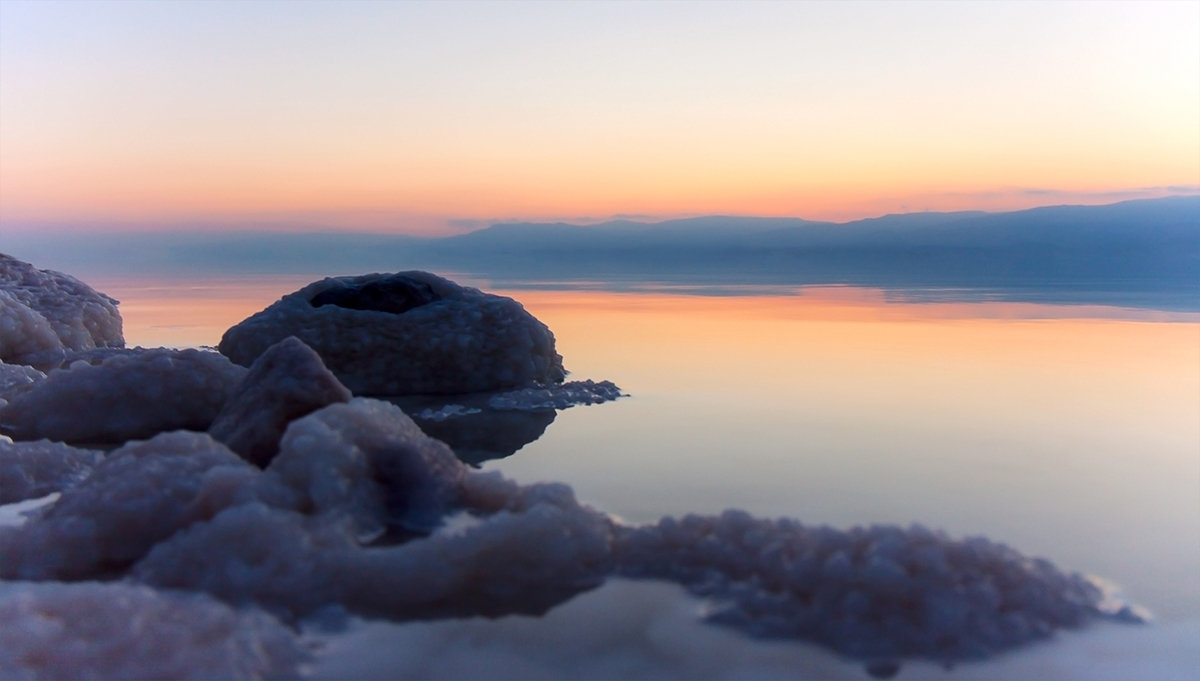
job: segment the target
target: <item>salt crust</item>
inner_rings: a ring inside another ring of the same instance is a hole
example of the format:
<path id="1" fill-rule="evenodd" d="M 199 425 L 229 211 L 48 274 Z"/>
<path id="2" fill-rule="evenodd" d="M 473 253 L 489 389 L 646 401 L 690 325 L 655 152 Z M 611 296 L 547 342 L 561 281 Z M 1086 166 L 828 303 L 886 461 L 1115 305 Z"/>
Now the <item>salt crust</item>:
<path id="1" fill-rule="evenodd" d="M 348 401 L 352 395 L 326 368 L 313 350 L 293 336 L 274 345 L 257 358 L 242 381 L 214 420 L 209 430 L 210 434 L 247 460 L 264 467 L 275 457 L 282 434 L 290 422 L 329 404 Z"/>
<path id="2" fill-rule="evenodd" d="M 12 396 L 28 389 L 30 385 L 45 378 L 44 373 L 30 366 L 25 365 L 9 364 L 0 361 L 0 408 L 6 405 Z"/>
<path id="3" fill-rule="evenodd" d="M 0 252 L 0 361 L 43 368 L 55 365 L 67 351 L 123 346 L 122 321 L 117 308 L 117 301 L 97 291 L 72 276 L 48 270 L 40 270 L 29 264 Z"/>
<path id="4" fill-rule="evenodd" d="M 74 362 L 68 368 L 53 370 L 42 380 L 11 396 L 8 404 L 0 408 L 0 427 L 15 438 L 24 440 L 44 438 L 68 442 L 122 442 L 180 428 L 203 430 L 208 428 L 247 371 L 217 353 L 191 349 L 179 350 L 157 348 L 125 351 L 107 357 L 93 365 L 84 360 Z"/>
<path id="5" fill-rule="evenodd" d="M 238 611 L 203 594 L 173 592 L 124 583 L 33 583 L 0 584 L 0 677 L 10 681 L 82 679 L 253 679 L 296 678 L 310 655 L 289 629 L 259 610 Z"/>
<path id="6" fill-rule="evenodd" d="M 45 440 L 16 443 L 0 435 L 0 505 L 39 497 L 58 492 L 83 480 L 103 457 L 100 451 L 76 448 L 60 443 Z"/>
<path id="7" fill-rule="evenodd" d="M 308 285 L 226 331 L 218 348 L 237 364 L 249 365 L 270 346 L 293 334 L 318 352 L 327 367 L 356 395 L 400 395 L 424 393 L 465 393 L 502 390 L 537 383 L 555 383 L 563 381 L 562 359 L 555 351 L 553 333 L 514 300 L 459 285 L 426 272 L 409 272 L 329 278 Z M 335 293 L 402 284 L 419 288 L 424 296 L 418 305 L 399 312 L 380 309 L 355 309 L 336 303 L 314 305 Z"/>

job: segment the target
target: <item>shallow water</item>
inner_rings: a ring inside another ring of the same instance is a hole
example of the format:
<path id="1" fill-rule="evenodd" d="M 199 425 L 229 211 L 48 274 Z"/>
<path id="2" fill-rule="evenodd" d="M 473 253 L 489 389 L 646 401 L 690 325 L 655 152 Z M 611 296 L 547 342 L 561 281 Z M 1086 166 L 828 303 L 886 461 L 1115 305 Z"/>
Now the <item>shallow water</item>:
<path id="1" fill-rule="evenodd" d="M 1057 669 L 1053 676 L 1109 679 L 1111 671 L 1156 661 L 1159 674 L 1200 669 L 1200 644 L 1175 645 L 1200 617 L 1200 315 L 1129 308 L 959 301 L 952 291 L 919 297 L 858 288 L 722 289 L 720 296 L 658 291 L 616 293 L 583 288 L 498 290 L 517 299 L 552 329 L 572 378 L 611 379 L 632 396 L 614 403 L 563 410 L 539 438 L 509 457 L 483 463 L 524 483 L 550 479 L 571 484 L 583 501 L 633 522 L 738 506 L 760 516 L 789 516 L 811 524 L 921 523 L 958 536 L 981 534 L 1069 569 L 1105 576 L 1159 618 L 1150 630 L 1109 626 L 956 674 L 971 679 L 1033 655 L 1031 669 Z M 720 671 L 684 658 L 668 663 L 628 642 L 689 636 L 678 614 L 697 605 L 674 590 L 643 592 L 618 583 L 559 607 L 546 621 L 577 618 L 566 629 L 586 638 L 597 607 L 622 624 L 608 646 L 579 643 L 588 656 L 610 655 L 595 667 L 599 676 L 771 676 L 771 659 L 804 656 L 808 674 L 862 676 L 860 671 L 805 648 L 742 641 L 751 666 Z M 177 282 L 98 280 L 89 283 L 121 300 L 129 345 L 216 345 L 224 329 L 312 279 L 312 276 Z M 431 638 L 477 649 L 491 672 L 537 648 L 538 635 L 510 633 L 514 618 L 499 621 L 363 626 L 331 643 L 321 674 L 388 668 L 387 656 L 351 655 L 338 667 L 336 651 L 376 649 L 379 636 L 405 648 Z M 412 676 L 471 676 L 470 667 L 457 671 L 411 662 Z M 638 602 L 659 603 L 653 614 L 620 613 Z M 531 676 L 556 677 L 552 666 Z M 737 642 L 736 633 L 707 635 Z M 1106 650 L 1113 659 L 1092 668 Z M 464 281 L 494 291 L 485 280 Z"/>

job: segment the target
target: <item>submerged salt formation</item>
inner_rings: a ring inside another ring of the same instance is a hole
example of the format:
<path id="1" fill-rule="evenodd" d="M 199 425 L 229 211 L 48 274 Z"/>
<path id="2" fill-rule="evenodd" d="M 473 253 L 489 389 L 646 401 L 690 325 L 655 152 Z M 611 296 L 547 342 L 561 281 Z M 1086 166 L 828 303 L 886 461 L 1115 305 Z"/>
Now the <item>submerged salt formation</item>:
<path id="1" fill-rule="evenodd" d="M 894 675 L 900 658 L 926 658 L 947 663 L 982 658 L 1049 636 L 1058 629 L 1078 627 L 1095 618 L 1145 621 L 1140 611 L 1117 603 L 1099 582 L 1076 574 L 1064 574 L 1046 560 L 1028 558 L 1008 547 L 979 537 L 958 541 L 920 527 L 877 526 L 841 531 L 826 527 L 807 527 L 790 520 L 761 520 L 740 511 L 728 511 L 722 515 L 665 518 L 656 525 L 623 529 L 618 535 L 621 574 L 632 577 L 669 579 L 716 603 L 711 619 L 757 636 L 799 638 L 819 643 L 851 657 L 870 661 L 869 670 L 880 677 Z"/>
<path id="2" fill-rule="evenodd" d="M 294 337 L 290 337 L 272 346 L 255 360 L 242 382 L 213 421 L 208 433 L 244 458 L 261 467 L 267 465 L 277 453 L 279 441 L 287 425 L 294 420 L 329 404 L 348 401 L 352 395 L 326 368 L 313 350 Z"/>
<path id="3" fill-rule="evenodd" d="M 132 584 L 91 582 L 74 584 L 9 583 L 0 588 L 0 679 L 251 679 L 296 678 L 310 655 L 291 631 L 264 613 L 253 610 L 236 610 L 202 594 L 162 591 Z"/>
<path id="4" fill-rule="evenodd" d="M 189 349 L 178 350 L 160 348 L 122 352 L 93 365 L 81 360 L 66 369 L 51 371 L 46 378 L 11 396 L 7 405 L 0 407 L 0 429 L 15 438 L 25 440 L 43 438 L 69 442 L 106 442 L 119 443 L 173 429 L 186 428 L 201 430 L 208 428 L 247 371 L 217 353 Z"/>
<path id="5" fill-rule="evenodd" d="M 410 272 L 330 278 L 310 284 L 228 330 L 218 346 L 221 352 L 240 365 L 249 365 L 270 346 L 293 335 L 314 349 L 338 379 L 356 395 L 398 395 L 420 393 L 465 393 L 508 389 L 536 383 L 558 383 L 565 377 L 561 358 L 555 351 L 553 333 L 514 300 L 464 287 L 426 272 Z"/>
<path id="6" fill-rule="evenodd" d="M 76 448 L 63 444 L 45 440 L 15 443 L 6 437 L 0 436 L 0 504 L 7 504 L 22 500 L 35 498 L 62 491 L 86 478 L 103 457 L 100 451 Z"/>
<path id="7" fill-rule="evenodd" d="M 510 391 L 491 396 L 488 401 L 488 406 L 494 410 L 516 411 L 531 411 L 549 409 L 564 409 L 579 405 L 592 405 L 614 400 L 624 396 L 619 387 L 612 382 L 606 380 L 598 382 L 589 379 L 582 381 L 573 381 L 551 386 L 541 386 Z"/>
<path id="8" fill-rule="evenodd" d="M 10 363 L 31 365 L 40 368 L 56 365 L 66 351 L 123 346 L 122 321 L 116 307 L 117 301 L 97 291 L 71 276 L 48 270 L 40 270 L 29 264 L 0 252 L 0 360 Z"/>

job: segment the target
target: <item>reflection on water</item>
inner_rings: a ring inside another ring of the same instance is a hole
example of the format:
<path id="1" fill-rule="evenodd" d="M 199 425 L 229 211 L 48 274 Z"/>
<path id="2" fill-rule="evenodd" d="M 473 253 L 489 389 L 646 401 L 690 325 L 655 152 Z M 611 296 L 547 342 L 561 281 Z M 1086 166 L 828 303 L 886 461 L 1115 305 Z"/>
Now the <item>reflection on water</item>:
<path id="1" fill-rule="evenodd" d="M 487 403 L 490 393 L 472 396 L 403 396 L 388 398 L 412 417 L 425 433 L 450 445 L 460 460 L 477 468 L 485 461 L 509 457 L 529 443 L 538 439 L 555 419 L 557 412 L 553 409 L 517 410 L 498 410 L 490 408 Z"/>
<path id="2" fill-rule="evenodd" d="M 764 517 L 787 516 L 812 524 L 924 523 L 958 536 L 982 534 L 1069 568 L 1104 575 L 1123 585 L 1131 597 L 1167 620 L 1200 614 L 1200 314 L 1098 305 L 1056 305 L 998 300 L 968 300 L 947 290 L 925 294 L 844 287 L 784 289 L 723 288 L 720 296 L 664 291 L 551 290 L 537 287 L 497 292 L 515 297 L 552 329 L 573 378 L 611 379 L 633 396 L 610 404 L 539 415 L 505 415 L 529 420 L 505 423 L 486 415 L 460 428 L 446 422 L 422 424 L 455 444 L 486 469 L 495 468 L 521 481 L 554 480 L 570 483 L 583 500 L 635 522 L 650 522 L 663 515 L 740 507 Z M 131 345 L 214 345 L 227 328 L 312 279 L 306 276 L 210 282 L 191 287 L 110 281 L 89 282 L 120 300 Z M 465 283 L 493 290 L 490 282 L 450 276 Z M 493 454 L 520 450 L 517 455 L 493 460 Z"/>

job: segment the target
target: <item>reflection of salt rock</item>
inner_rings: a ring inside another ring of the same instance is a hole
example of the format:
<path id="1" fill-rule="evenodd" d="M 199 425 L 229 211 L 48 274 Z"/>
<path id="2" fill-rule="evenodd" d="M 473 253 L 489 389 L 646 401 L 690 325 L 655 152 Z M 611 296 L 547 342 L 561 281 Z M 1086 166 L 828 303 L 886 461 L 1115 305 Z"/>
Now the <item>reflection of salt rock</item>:
<path id="1" fill-rule="evenodd" d="M 291 678 L 300 675 L 300 665 L 310 658 L 301 643 L 288 629 L 264 613 L 251 610 L 237 611 L 204 595 L 156 591 L 146 587 L 119 583 L 44 584 L 17 583 L 0 586 L 0 663 L 0 679 L 240 679 Z"/>
<path id="2" fill-rule="evenodd" d="M 86 477 L 103 456 L 99 451 L 75 448 L 64 444 L 47 441 L 25 442 L 15 443 L 0 435 L 0 505 L 43 496 L 60 491 L 77 483 Z"/>
<path id="3" fill-rule="evenodd" d="M 341 512 L 354 520 L 361 536 L 377 535 L 385 529 L 380 521 L 415 531 L 426 531 L 436 526 L 444 514 L 457 502 L 464 468 L 445 444 L 427 437 L 399 408 L 386 402 L 358 397 L 348 403 L 328 406 L 290 424 L 280 443 L 280 451 L 267 470 L 301 495 L 300 506 L 321 513 Z"/>
<path id="4" fill-rule="evenodd" d="M 280 438 L 288 423 L 329 404 L 348 401 L 352 395 L 325 367 L 317 354 L 298 339 L 290 337 L 274 345 L 256 359 L 246 376 L 213 422 L 209 430 L 210 434 L 247 460 L 263 467 L 276 455 Z"/>
<path id="5" fill-rule="evenodd" d="M 209 518 L 225 508 L 255 496 L 254 482 L 257 470 L 205 434 L 184 432 L 162 434 L 150 440 L 131 443 L 108 454 L 82 482 L 64 491 L 60 499 L 41 515 L 18 528 L 0 528 L 0 578 L 77 579 L 102 576 L 110 570 L 124 568 L 145 554 L 152 546 L 195 521 Z"/>
<path id="6" fill-rule="evenodd" d="M 1092 579 L 1062 573 L 1047 561 L 1028 558 L 1007 547 L 979 537 L 957 542 L 918 526 L 907 530 L 885 526 L 840 531 L 824 527 L 805 527 L 791 520 L 763 521 L 738 510 L 715 517 L 666 518 L 656 525 L 623 529 L 618 536 L 621 571 L 628 576 L 661 578 L 679 582 L 694 593 L 713 599 L 719 608 L 710 618 L 758 636 L 806 638 L 870 663 L 867 671 L 886 677 L 898 671 L 897 657 L 922 657 L 946 662 L 983 657 L 1045 637 L 1058 628 L 1076 627 L 1101 616 L 1136 622 L 1141 616 L 1129 607 L 1110 607 L 1109 596 Z"/>
<path id="7" fill-rule="evenodd" d="M 4 254 L 0 254 L 0 360 L 11 363 L 30 364 L 38 367 L 56 362 L 66 350 L 84 350 L 99 347 L 120 347 L 124 345 L 121 318 L 116 308 L 117 301 L 96 291 L 73 277 L 53 271 L 37 269 L 31 265 Z"/>
<path id="8" fill-rule="evenodd" d="M 331 278 L 310 284 L 226 331 L 219 350 L 238 364 L 248 365 L 273 344 L 293 334 L 318 352 L 329 369 L 355 394 L 392 395 L 419 393 L 462 393 L 512 388 L 536 382 L 560 382 L 564 376 L 560 355 L 555 352 L 553 334 L 516 301 L 467 288 L 423 271 Z"/>
<path id="9" fill-rule="evenodd" d="M 17 439 L 45 438 L 73 442 L 124 442 L 134 438 L 144 438 L 163 431 L 182 428 L 203 430 L 208 427 L 246 372 L 217 353 L 194 350 L 149 349 L 112 356 L 98 365 L 76 362 L 69 369 L 55 371 L 20 394 L 14 395 L 6 406 L 0 408 L 0 427 Z"/>
<path id="10" fill-rule="evenodd" d="M 485 461 L 507 457 L 542 436 L 549 425 L 555 420 L 557 413 L 554 409 L 530 410 L 482 410 L 476 409 L 457 411 L 446 408 L 439 411 L 427 410 L 413 414 L 413 419 L 426 434 L 448 444 L 460 460 L 472 466 L 479 466 Z"/>

